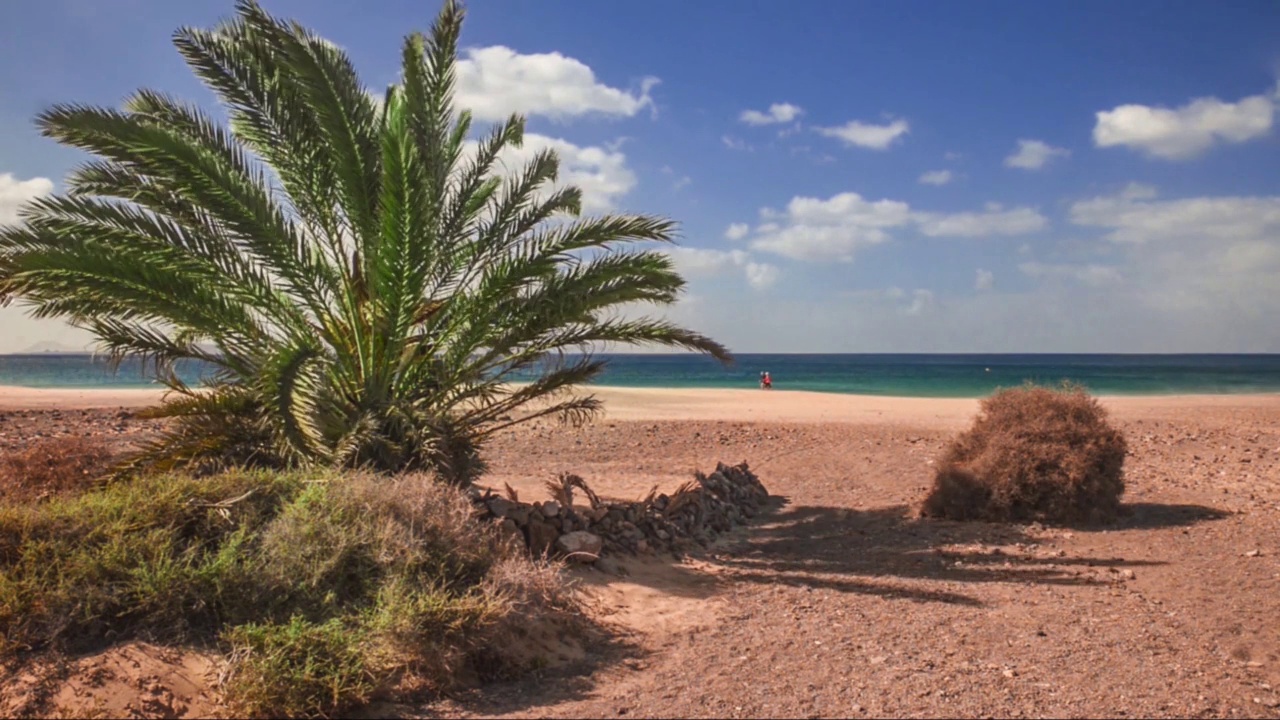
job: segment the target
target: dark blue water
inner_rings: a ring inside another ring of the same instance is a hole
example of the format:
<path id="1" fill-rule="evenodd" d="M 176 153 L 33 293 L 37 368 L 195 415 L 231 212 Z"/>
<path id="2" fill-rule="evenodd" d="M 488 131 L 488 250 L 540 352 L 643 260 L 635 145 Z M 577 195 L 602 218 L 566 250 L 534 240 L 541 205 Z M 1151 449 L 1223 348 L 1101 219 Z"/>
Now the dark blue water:
<path id="1" fill-rule="evenodd" d="M 893 355 L 881 354 L 791 355 L 738 355 L 736 365 L 727 369 L 704 356 L 613 354 L 599 385 L 689 388 L 754 388 L 761 371 L 770 371 L 777 389 L 897 396 L 940 397 L 983 397 L 999 387 L 1017 386 L 1027 381 L 1042 383 L 1078 382 L 1099 395 L 1135 395 L 1280 392 L 1280 355 Z M 0 384 L 36 387 L 145 387 L 152 384 L 138 363 L 127 363 L 114 375 L 88 355 L 0 355 Z M 180 368 L 179 375 L 195 384 L 204 369 L 195 364 Z"/>

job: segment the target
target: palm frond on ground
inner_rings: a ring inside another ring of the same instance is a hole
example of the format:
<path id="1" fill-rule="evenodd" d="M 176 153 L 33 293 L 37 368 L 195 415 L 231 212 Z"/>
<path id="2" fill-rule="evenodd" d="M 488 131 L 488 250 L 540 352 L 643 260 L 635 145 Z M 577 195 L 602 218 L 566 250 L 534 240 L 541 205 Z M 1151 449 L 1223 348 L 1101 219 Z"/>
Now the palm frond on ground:
<path id="1" fill-rule="evenodd" d="M 604 344 L 650 344 L 703 352 L 728 361 L 726 348 L 706 337 L 660 319 L 628 319 L 620 310 L 639 304 L 668 305 L 684 286 L 667 255 L 645 242 L 670 242 L 675 224 L 663 218 L 632 215 L 581 216 L 581 191 L 556 186 L 559 163 L 554 151 L 540 152 L 518 172 L 503 174 L 498 156 L 521 143 L 525 121 L 515 115 L 472 142 L 470 115 L 454 108 L 456 53 L 463 12 L 447 1 L 429 34 L 411 34 L 402 45 L 402 79 L 378 98 L 366 90 L 345 52 L 298 25 L 272 17 L 250 0 L 240 1 L 233 19 L 214 30 L 183 28 L 173 42 L 195 73 L 215 93 L 230 120 L 224 125 L 204 110 L 158 92 L 140 90 L 119 110 L 73 105 L 56 105 L 37 118 L 42 134 L 95 156 L 70 176 L 65 194 L 32 201 L 21 213 L 22 224 L 0 230 L 0 296 L 25 302 L 38 317 L 59 317 L 93 332 L 110 358 L 144 357 L 172 391 L 152 415 L 173 418 L 170 431 L 133 460 L 136 469 L 235 464 L 288 465 L 319 463 L 393 471 L 429 468 L 462 483 L 480 471 L 478 446 L 490 432 L 548 414 L 579 422 L 599 410 L 596 399 L 573 390 L 598 375 L 604 364 L 589 351 Z M 190 388 L 173 370 L 183 360 L 201 360 L 217 369 L 206 385 Z"/>

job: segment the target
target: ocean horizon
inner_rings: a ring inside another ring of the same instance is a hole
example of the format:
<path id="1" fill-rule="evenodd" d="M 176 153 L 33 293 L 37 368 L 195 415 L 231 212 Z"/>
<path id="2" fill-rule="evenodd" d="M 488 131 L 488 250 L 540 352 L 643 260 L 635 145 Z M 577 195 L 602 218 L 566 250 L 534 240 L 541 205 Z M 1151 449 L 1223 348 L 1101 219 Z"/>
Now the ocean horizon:
<path id="1" fill-rule="evenodd" d="M 648 354 L 600 353 L 609 363 L 594 386 L 669 388 L 756 388 L 761 371 L 770 372 L 775 389 L 883 396 L 968 398 L 985 396 L 998 389 L 1032 382 L 1042 384 L 1077 383 L 1098 395 L 1243 394 L 1280 392 L 1280 354 L 1067 354 L 1045 353 L 1001 354 L 739 354 L 734 365 L 725 367 L 708 357 L 691 354 Z M 87 353 L 0 354 L 0 385 L 40 388 L 142 388 L 156 386 L 139 361 L 126 363 L 111 374 L 102 359 Z M 195 362 L 179 367 L 179 376 L 195 385 L 209 369 Z"/>

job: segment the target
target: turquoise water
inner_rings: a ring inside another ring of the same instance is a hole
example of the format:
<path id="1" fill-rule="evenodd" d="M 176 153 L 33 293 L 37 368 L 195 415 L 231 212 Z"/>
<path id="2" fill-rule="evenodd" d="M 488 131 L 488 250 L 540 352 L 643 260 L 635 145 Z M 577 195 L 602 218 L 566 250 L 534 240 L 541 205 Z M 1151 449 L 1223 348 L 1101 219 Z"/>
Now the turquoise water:
<path id="1" fill-rule="evenodd" d="M 1109 395 L 1136 395 L 1280 392 L 1280 355 L 894 355 L 872 354 L 795 355 L 738 355 L 736 364 L 728 369 L 703 356 L 613 354 L 598 385 L 687 388 L 755 388 L 761 371 L 770 371 L 776 389 L 896 396 L 939 397 L 981 397 L 996 389 L 1029 382 L 1052 383 L 1069 380 L 1081 383 L 1095 393 Z M 114 376 L 88 355 L 0 355 L 0 384 L 39 387 L 145 387 L 151 384 L 138 363 L 124 365 Z M 203 369 L 194 365 L 180 368 L 180 375 L 194 383 Z"/>

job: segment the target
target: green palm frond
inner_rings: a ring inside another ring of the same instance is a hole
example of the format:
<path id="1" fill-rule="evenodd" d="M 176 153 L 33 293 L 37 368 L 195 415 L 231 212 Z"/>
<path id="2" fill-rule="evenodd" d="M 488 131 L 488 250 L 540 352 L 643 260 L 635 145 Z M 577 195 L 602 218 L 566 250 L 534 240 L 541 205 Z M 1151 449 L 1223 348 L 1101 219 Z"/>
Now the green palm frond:
<path id="1" fill-rule="evenodd" d="M 728 350 L 705 336 L 660 319 L 623 319 L 623 310 L 676 303 L 685 285 L 667 255 L 649 245 L 672 243 L 677 225 L 666 218 L 621 214 L 582 217 L 582 191 L 558 185 L 561 164 L 554 150 L 540 150 L 518 169 L 503 161 L 524 142 L 525 119 L 515 115 L 473 138 L 472 115 L 455 104 L 457 52 L 464 11 L 447 0 L 428 34 L 409 34 L 400 49 L 401 78 L 375 101 L 344 51 L 299 25 L 273 17 L 252 0 L 238 0 L 233 19 L 213 29 L 181 28 L 172 36 L 179 53 L 222 106 L 217 113 L 153 90 L 138 90 L 118 110 L 61 103 L 38 115 L 42 134 L 93 156 L 70 175 L 65 193 L 28 202 L 17 225 L 0 228 L 0 301 L 19 300 L 37 317 L 59 317 L 92 332 L 109 360 L 140 359 L 170 389 L 162 404 L 145 415 L 166 420 L 166 432 L 123 466 L 122 472 L 175 468 L 212 470 L 233 465 L 288 466 L 323 463 L 393 472 L 427 468 L 456 483 L 482 472 L 481 444 L 495 431 L 542 416 L 584 423 L 600 410 L 598 399 L 574 391 L 599 376 L 606 362 L 591 353 L 602 345 L 647 344 L 706 353 L 728 363 Z M 194 361 L 214 371 L 199 387 L 182 381 L 177 369 Z"/>

